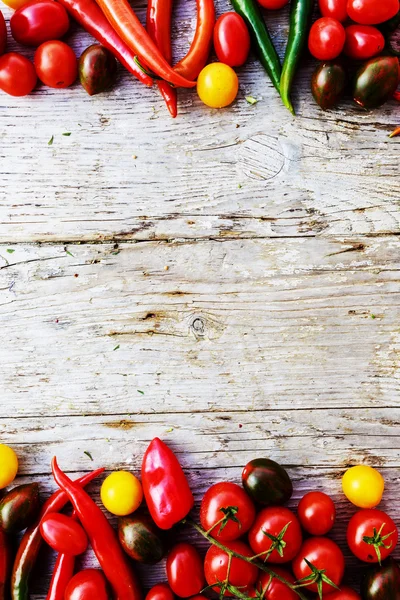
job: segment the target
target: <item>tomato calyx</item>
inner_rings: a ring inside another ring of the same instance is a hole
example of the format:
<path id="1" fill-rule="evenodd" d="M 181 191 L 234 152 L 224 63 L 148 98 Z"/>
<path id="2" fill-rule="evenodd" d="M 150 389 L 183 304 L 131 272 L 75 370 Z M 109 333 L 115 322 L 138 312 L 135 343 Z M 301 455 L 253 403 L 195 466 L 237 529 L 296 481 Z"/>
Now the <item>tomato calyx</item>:
<path id="1" fill-rule="evenodd" d="M 271 540 L 272 544 L 268 551 L 261 553 L 258 557 L 265 554 L 264 562 L 268 560 L 269 556 L 271 555 L 273 551 L 277 551 L 281 559 L 284 555 L 284 550 L 287 544 L 284 538 L 289 526 L 291 525 L 291 521 L 285 525 L 277 536 L 274 535 L 264 530 L 261 531 L 267 538 Z"/>
<path id="2" fill-rule="evenodd" d="M 373 546 L 376 553 L 378 560 L 380 566 L 381 564 L 381 548 L 390 549 L 394 543 L 392 542 L 388 545 L 385 544 L 385 541 L 392 536 L 395 532 L 393 531 L 383 536 L 382 535 L 383 528 L 385 527 L 385 523 L 383 523 L 380 528 L 378 532 L 374 526 L 372 536 L 363 536 L 363 541 L 367 544 Z"/>
<path id="3" fill-rule="evenodd" d="M 208 533 L 212 531 L 219 525 L 218 536 L 222 532 L 230 520 L 231 521 L 237 523 L 241 530 L 242 525 L 240 520 L 236 516 L 239 510 L 239 508 L 235 506 L 229 506 L 227 507 L 223 507 L 219 508 L 219 512 L 223 513 L 224 515 L 209 531 Z"/>
<path id="4" fill-rule="evenodd" d="M 298 587 L 307 586 L 311 584 L 317 584 L 318 594 L 320 600 L 324 599 L 323 598 L 323 592 L 322 588 L 324 583 L 332 587 L 337 590 L 340 588 L 326 575 L 326 569 L 319 569 L 312 564 L 308 559 L 304 557 L 304 560 L 311 571 L 310 574 L 297 581 L 297 585 L 301 585 Z"/>

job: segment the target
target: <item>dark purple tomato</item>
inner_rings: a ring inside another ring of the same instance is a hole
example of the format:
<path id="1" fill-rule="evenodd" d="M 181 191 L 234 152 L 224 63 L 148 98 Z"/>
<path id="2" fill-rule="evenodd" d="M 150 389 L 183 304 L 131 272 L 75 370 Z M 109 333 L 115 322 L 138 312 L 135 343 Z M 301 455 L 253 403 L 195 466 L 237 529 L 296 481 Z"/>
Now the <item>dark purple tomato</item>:
<path id="1" fill-rule="evenodd" d="M 371 109 L 379 107 L 392 97 L 398 86 L 400 73 L 398 57 L 388 56 L 375 57 L 363 64 L 355 76 L 353 92 L 354 101 L 360 106 L 367 109 Z"/>

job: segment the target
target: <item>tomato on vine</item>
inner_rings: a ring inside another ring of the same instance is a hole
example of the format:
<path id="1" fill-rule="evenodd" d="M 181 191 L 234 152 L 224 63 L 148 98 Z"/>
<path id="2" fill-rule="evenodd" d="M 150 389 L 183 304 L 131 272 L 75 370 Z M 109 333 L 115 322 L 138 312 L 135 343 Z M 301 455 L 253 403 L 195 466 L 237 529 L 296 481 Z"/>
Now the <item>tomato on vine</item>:
<path id="1" fill-rule="evenodd" d="M 229 586 L 234 586 L 242 591 L 254 584 L 258 576 L 258 570 L 257 566 L 235 557 L 230 560 L 229 554 L 225 551 L 213 545 L 207 551 L 204 563 L 204 572 L 208 585 L 212 586 L 214 591 L 218 593 L 222 592 L 224 596 L 234 596 L 235 594 L 229 590 Z M 253 556 L 251 549 L 243 541 L 233 541 L 225 543 L 226 548 L 249 558 Z M 220 583 L 224 583 L 223 587 Z"/>
<path id="2" fill-rule="evenodd" d="M 365 562 L 374 563 L 380 563 L 394 551 L 398 541 L 398 530 L 393 520 L 385 512 L 375 509 L 365 509 L 357 512 L 350 520 L 347 531 L 347 541 L 350 549 L 356 557 Z"/>
<path id="3" fill-rule="evenodd" d="M 321 600 L 324 597 L 335 590 L 340 584 L 344 575 L 345 563 L 343 554 L 340 548 L 331 539 L 323 537 L 313 537 L 306 540 L 292 564 L 293 570 L 298 583 L 303 583 L 308 590 L 318 593 Z"/>
<path id="4" fill-rule="evenodd" d="M 361 598 L 357 592 L 356 592 L 352 589 L 346 586 L 341 586 L 340 590 L 337 590 L 332 593 L 328 596 L 329 600 L 361 600 Z"/>
<path id="5" fill-rule="evenodd" d="M 289 588 L 285 583 L 274 577 L 272 577 L 267 573 L 263 572 L 261 575 L 255 587 L 256 591 L 263 596 L 264 600 L 298 600 L 298 596 L 295 591 Z M 274 567 L 274 572 L 288 582 L 293 585 L 295 584 L 295 580 L 292 574 L 288 571 L 279 567 Z"/>
<path id="6" fill-rule="evenodd" d="M 300 524 L 294 513 L 288 509 L 283 507 L 269 507 L 262 510 L 257 516 L 248 536 L 249 542 L 254 554 L 259 555 L 260 560 L 273 563 L 284 563 L 292 561 L 299 551 L 302 543 L 302 534 Z"/>
<path id="7" fill-rule="evenodd" d="M 205 531 L 209 532 L 213 538 L 223 541 L 232 541 L 237 539 L 248 531 L 254 522 L 256 512 L 253 502 L 243 489 L 238 484 L 227 482 L 221 482 L 210 487 L 204 496 L 201 504 L 200 513 L 200 519 L 201 525 Z"/>

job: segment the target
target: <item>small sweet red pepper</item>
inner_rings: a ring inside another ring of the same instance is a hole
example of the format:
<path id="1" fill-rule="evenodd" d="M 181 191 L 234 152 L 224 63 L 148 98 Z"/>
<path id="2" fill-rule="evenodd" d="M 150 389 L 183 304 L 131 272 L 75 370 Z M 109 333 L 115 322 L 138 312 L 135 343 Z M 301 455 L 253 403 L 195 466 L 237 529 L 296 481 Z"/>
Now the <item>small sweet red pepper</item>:
<path id="1" fill-rule="evenodd" d="M 169 529 L 175 524 L 184 519 L 192 508 L 194 503 L 194 499 L 184 472 L 176 456 L 170 448 L 158 438 L 154 438 L 148 447 L 143 458 L 142 469 L 142 484 L 147 506 L 152 518 L 158 527 L 164 530 Z"/>
<path id="2" fill-rule="evenodd" d="M 94 552 L 106 577 L 110 583 L 116 600 L 141 600 L 142 596 L 137 580 L 120 545 L 116 534 L 102 511 L 82 488 L 74 482 L 59 468 L 55 456 L 52 461 L 52 470 L 55 481 L 68 496 L 75 510 L 78 517 L 88 536 Z"/>

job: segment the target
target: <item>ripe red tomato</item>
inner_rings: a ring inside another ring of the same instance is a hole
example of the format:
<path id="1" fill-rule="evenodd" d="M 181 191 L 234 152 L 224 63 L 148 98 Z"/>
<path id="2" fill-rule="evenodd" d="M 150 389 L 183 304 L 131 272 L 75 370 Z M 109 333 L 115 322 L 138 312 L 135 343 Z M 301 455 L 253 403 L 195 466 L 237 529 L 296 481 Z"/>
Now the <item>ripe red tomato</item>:
<path id="1" fill-rule="evenodd" d="M 347 541 L 350 549 L 356 557 L 365 562 L 372 563 L 381 562 L 391 554 L 397 545 L 398 539 L 398 531 L 396 526 L 392 519 L 385 512 L 375 509 L 364 509 L 357 512 L 350 520 L 347 531 Z"/>
<path id="2" fill-rule="evenodd" d="M 390 19 L 398 13 L 399 9 L 399 4 L 398 0 L 348 0 L 347 7 L 348 17 L 357 23 L 368 25 L 377 25 Z"/>
<path id="3" fill-rule="evenodd" d="M 337 590 L 327 596 L 328 600 L 361 600 L 361 597 L 355 591 L 350 588 L 346 586 L 345 586 L 338 590 Z"/>
<path id="4" fill-rule="evenodd" d="M 322 536 L 327 534 L 332 528 L 335 522 L 336 512 L 335 506 L 331 498 L 327 495 L 321 492 L 309 492 L 301 499 L 298 508 L 298 517 L 303 528 L 309 533 L 316 536 Z"/>
<path id="5" fill-rule="evenodd" d="M 109 600 L 108 586 L 105 578 L 101 571 L 93 569 L 89 569 L 78 572 L 70 581 L 65 592 L 65 600 L 93 600 L 94 598 L 97 600 Z"/>
<path id="6" fill-rule="evenodd" d="M 81 554 L 86 551 L 88 544 L 87 536 L 82 526 L 70 517 L 60 513 L 51 513 L 42 518 L 40 529 L 42 536 L 49 546 L 59 553 L 68 554 L 75 556 Z"/>
<path id="7" fill-rule="evenodd" d="M 343 553 L 336 543 L 328 538 L 322 537 L 313 537 L 306 540 L 297 556 L 294 560 L 292 565 L 293 571 L 297 580 L 301 579 L 305 577 L 312 576 L 312 570 L 305 561 L 305 558 L 317 571 L 306 588 L 314 592 L 318 592 L 318 582 L 322 582 L 322 592 L 324 596 L 334 591 L 331 585 L 325 581 L 325 577 L 329 578 L 336 586 L 340 586 L 344 573 L 345 563 Z"/>
<path id="8" fill-rule="evenodd" d="M 210 532 L 214 538 L 223 541 L 231 541 L 237 539 L 247 532 L 253 524 L 256 513 L 253 502 L 243 489 L 239 485 L 229 482 L 221 482 L 210 487 L 204 496 L 201 504 L 200 513 L 200 521 L 203 529 Z"/>
<path id="9" fill-rule="evenodd" d="M 339 56 L 343 49 L 346 37 L 344 28 L 338 20 L 328 17 L 324 17 L 317 20 L 312 26 L 309 35 L 308 46 L 311 54 L 316 58 L 320 60 L 331 60 Z"/>
<path id="10" fill-rule="evenodd" d="M 298 600 L 298 595 L 293 591 L 287 585 L 275 578 L 271 579 L 270 575 L 266 573 L 262 573 L 259 580 L 256 585 L 256 589 L 260 592 L 265 600 Z M 274 567 L 274 572 L 279 575 L 291 584 L 295 584 L 295 580 L 292 574 L 288 571 L 279 567 Z"/>
<path id="11" fill-rule="evenodd" d="M 227 577 L 229 560 L 229 555 L 223 550 L 215 546 L 211 546 L 207 552 L 204 563 L 204 569 L 205 575 L 208 585 L 212 585 L 216 583 L 225 581 Z M 258 576 L 258 568 L 254 565 L 234 557 L 231 562 L 231 567 L 228 582 L 242 591 L 254 584 Z M 227 548 L 247 557 L 253 556 L 251 549 L 243 542 L 237 541 L 225 542 Z M 226 590 L 223 596 L 234 596 L 232 592 Z M 216 585 L 212 587 L 216 592 L 220 592 L 220 586 Z"/>
<path id="12" fill-rule="evenodd" d="M 288 4 L 290 0 L 258 0 L 259 4 L 265 8 L 271 10 L 275 10 L 280 9 L 287 5 Z"/>
<path id="13" fill-rule="evenodd" d="M 167 558 L 166 566 L 166 570 L 168 582 L 173 592 L 178 596 L 182 598 L 186 598 L 198 594 L 202 589 L 205 583 L 202 560 L 198 552 L 195 547 L 187 543 L 179 543 L 172 548 Z"/>
<path id="14" fill-rule="evenodd" d="M 47 86 L 55 88 L 65 88 L 71 85 L 76 80 L 78 73 L 78 65 L 76 57 L 72 49 L 63 42 L 55 40 L 43 43 L 36 51 L 34 58 L 34 62 L 39 79 Z"/>
<path id="15" fill-rule="evenodd" d="M 330 17 L 342 22 L 347 19 L 347 0 L 319 0 L 319 5 L 320 11 L 323 17 Z"/>
<path id="16" fill-rule="evenodd" d="M 249 31 L 242 17 L 238 14 L 234 12 L 228 12 L 219 16 L 214 28 L 214 47 L 219 61 L 232 67 L 237 67 L 243 65 L 247 60 L 251 44 Z"/>
<path id="17" fill-rule="evenodd" d="M 299 521 L 295 515 L 289 509 L 282 507 L 270 507 L 264 509 L 259 512 L 251 529 L 248 537 L 250 545 L 256 555 L 266 553 L 260 558 L 266 562 L 277 563 L 285 563 L 291 561 L 298 553 L 302 544 L 302 534 Z"/>
<path id="18" fill-rule="evenodd" d="M 344 53 L 348 56 L 355 59 L 363 60 L 371 58 L 379 54 L 383 49 L 385 45 L 385 39 L 382 33 L 375 27 L 366 25 L 350 25 L 345 29 L 346 35 L 346 40 L 344 48 Z"/>
<path id="19" fill-rule="evenodd" d="M 38 46 L 46 41 L 59 39 L 68 31 L 70 23 L 68 15 L 64 7 L 53 0 L 35 0 L 21 8 L 14 13 L 10 20 L 11 34 L 18 43 L 28 46 Z"/>
<path id="20" fill-rule="evenodd" d="M 4 53 L 6 48 L 7 42 L 7 29 L 5 20 L 3 15 L 0 10 L 0 55 Z"/>
<path id="21" fill-rule="evenodd" d="M 175 597 L 171 589 L 167 583 L 160 583 L 152 587 L 146 596 L 145 600 L 175 600 Z"/>
<path id="22" fill-rule="evenodd" d="M 37 81 L 37 75 L 33 64 L 25 57 L 15 52 L 11 52 L 0 57 L 0 89 L 10 95 L 15 96 L 27 96 L 34 88 Z"/>

